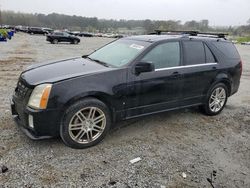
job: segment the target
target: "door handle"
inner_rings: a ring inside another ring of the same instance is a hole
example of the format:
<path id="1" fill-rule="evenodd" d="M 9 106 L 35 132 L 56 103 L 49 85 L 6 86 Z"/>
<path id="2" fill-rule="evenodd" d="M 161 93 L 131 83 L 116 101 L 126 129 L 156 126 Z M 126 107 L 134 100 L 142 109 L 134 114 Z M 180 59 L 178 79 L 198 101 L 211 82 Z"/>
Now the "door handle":
<path id="1" fill-rule="evenodd" d="M 173 72 L 172 75 L 173 78 L 179 78 L 180 77 L 180 73 L 176 71 L 177 72 Z"/>
<path id="2" fill-rule="evenodd" d="M 218 68 L 215 66 L 213 66 L 212 69 L 215 70 Z"/>

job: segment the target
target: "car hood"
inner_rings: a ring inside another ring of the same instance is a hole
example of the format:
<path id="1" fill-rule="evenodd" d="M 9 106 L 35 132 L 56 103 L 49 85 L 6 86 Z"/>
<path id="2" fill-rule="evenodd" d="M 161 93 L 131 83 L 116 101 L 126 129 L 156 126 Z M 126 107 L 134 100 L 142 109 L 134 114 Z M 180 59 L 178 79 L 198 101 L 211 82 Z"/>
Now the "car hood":
<path id="1" fill-rule="evenodd" d="M 80 76 L 83 76 L 111 70 L 115 68 L 106 67 L 102 65 L 87 59 L 79 58 L 71 58 L 73 59 L 69 59 L 60 61 L 45 63 L 35 64 L 28 67 L 21 75 L 21 79 L 25 81 L 29 85 L 33 86 L 44 83 L 52 83 Z"/>

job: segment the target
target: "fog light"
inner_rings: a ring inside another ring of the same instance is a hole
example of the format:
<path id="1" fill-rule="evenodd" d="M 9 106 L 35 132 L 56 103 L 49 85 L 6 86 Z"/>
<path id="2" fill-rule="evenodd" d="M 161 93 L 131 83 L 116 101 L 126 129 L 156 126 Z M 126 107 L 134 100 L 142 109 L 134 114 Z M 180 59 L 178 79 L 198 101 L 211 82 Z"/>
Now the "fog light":
<path id="1" fill-rule="evenodd" d="M 34 116 L 30 115 L 28 117 L 29 127 L 34 128 L 33 117 Z"/>

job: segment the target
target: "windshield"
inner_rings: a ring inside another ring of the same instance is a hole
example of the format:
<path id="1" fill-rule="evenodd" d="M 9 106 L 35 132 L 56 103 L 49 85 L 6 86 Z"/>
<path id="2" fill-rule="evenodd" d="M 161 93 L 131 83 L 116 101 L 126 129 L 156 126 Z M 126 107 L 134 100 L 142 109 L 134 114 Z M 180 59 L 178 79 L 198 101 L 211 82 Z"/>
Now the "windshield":
<path id="1" fill-rule="evenodd" d="M 111 43 L 96 51 L 90 55 L 88 57 L 92 59 L 97 60 L 116 67 L 120 67 L 128 63 L 132 60 L 147 47 L 150 43 L 139 41 L 137 41 L 122 39 Z"/>

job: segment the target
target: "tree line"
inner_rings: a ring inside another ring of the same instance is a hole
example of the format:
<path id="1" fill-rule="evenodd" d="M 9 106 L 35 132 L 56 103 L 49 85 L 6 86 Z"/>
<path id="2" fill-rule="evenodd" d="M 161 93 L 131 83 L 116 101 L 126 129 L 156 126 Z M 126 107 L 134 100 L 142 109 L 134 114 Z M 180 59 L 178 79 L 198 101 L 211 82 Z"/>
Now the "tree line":
<path id="1" fill-rule="evenodd" d="M 235 27 L 220 27 L 214 28 L 209 25 L 209 21 L 205 19 L 200 21 L 188 21 L 182 24 L 181 21 L 167 20 L 115 20 L 99 19 L 95 17 L 84 17 L 75 15 L 71 16 L 67 15 L 54 13 L 46 15 L 44 14 L 35 14 L 23 13 L 11 11 L 2 11 L 1 16 L 1 24 L 14 25 L 32 26 L 41 27 L 49 27 L 55 29 L 64 29 L 84 31 L 95 32 L 120 32 L 121 28 L 129 30 L 134 30 L 137 28 L 143 28 L 139 32 L 150 33 L 156 29 L 165 30 L 196 30 L 209 32 L 228 32 L 234 35 L 250 35 L 250 19 L 247 25 Z"/>

